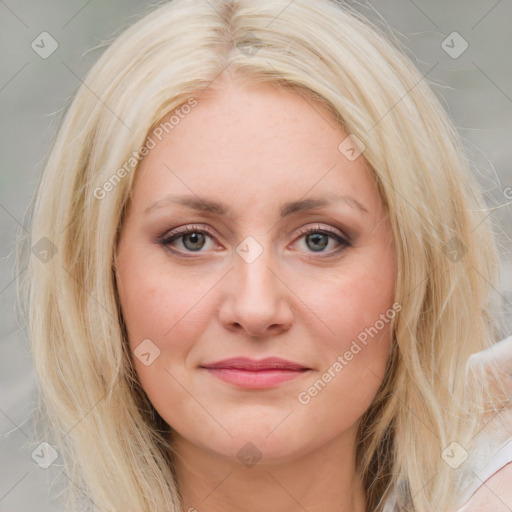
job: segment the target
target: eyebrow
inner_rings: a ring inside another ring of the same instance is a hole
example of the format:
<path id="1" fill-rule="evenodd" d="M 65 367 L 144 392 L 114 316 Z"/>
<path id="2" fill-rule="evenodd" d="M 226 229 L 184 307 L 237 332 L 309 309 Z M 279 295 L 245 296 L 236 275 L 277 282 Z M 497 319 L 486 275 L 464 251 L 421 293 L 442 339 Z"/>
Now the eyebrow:
<path id="1" fill-rule="evenodd" d="M 341 202 L 346 204 L 357 210 L 361 213 L 368 213 L 368 210 L 357 200 L 349 196 L 339 196 L 331 193 L 331 195 L 287 202 L 280 205 L 280 217 L 284 218 L 298 212 L 304 212 L 325 207 L 337 202 Z M 170 204 L 180 204 L 188 207 L 196 211 L 207 212 L 218 215 L 230 215 L 232 210 L 226 205 L 216 201 L 194 195 L 169 195 L 157 201 L 143 211 L 147 214 L 156 209 L 161 208 Z"/>

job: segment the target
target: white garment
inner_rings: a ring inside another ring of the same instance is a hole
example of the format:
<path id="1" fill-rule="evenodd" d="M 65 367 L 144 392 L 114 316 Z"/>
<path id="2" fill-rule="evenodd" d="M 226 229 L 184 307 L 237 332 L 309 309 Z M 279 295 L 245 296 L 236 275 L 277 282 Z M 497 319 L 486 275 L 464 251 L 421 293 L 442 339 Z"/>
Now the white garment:
<path id="1" fill-rule="evenodd" d="M 501 446 L 498 450 L 479 471 L 476 472 L 474 481 L 466 491 L 460 501 L 460 507 L 464 506 L 468 501 L 487 480 L 508 464 L 512 462 L 512 436 L 508 441 Z"/>
<path id="2" fill-rule="evenodd" d="M 483 440 L 481 446 L 484 456 L 481 462 L 472 472 L 474 477 L 465 490 L 458 506 L 464 508 L 470 499 L 484 484 L 490 478 L 508 464 L 512 462 L 512 412 L 509 408 L 501 413 L 501 424 L 488 432 L 482 434 Z M 512 396 L 512 335 L 494 345 L 489 349 L 472 355 L 468 361 L 468 366 L 475 363 L 490 363 L 497 365 L 496 369 L 500 372 L 498 376 L 508 396 Z M 492 436 L 496 441 L 501 442 L 500 446 L 490 449 L 489 443 L 486 448 L 486 439 L 490 440 Z"/>
<path id="3" fill-rule="evenodd" d="M 482 442 L 478 444 L 478 457 L 480 461 L 473 471 L 474 478 L 466 485 L 458 505 L 458 511 L 463 512 L 462 508 L 469 503 L 471 498 L 484 484 L 490 478 L 508 464 L 512 462 L 512 418 L 509 410 L 505 426 L 480 435 Z M 497 343 L 491 348 L 473 355 L 468 359 L 468 366 L 477 362 L 489 362 L 498 363 L 508 381 L 502 384 L 512 390 L 512 335 Z M 397 504 L 397 498 L 401 493 L 400 487 L 406 487 L 400 484 L 386 502 L 383 508 L 383 512 L 400 512 L 400 508 Z M 497 441 L 498 447 L 491 448 Z"/>
<path id="4" fill-rule="evenodd" d="M 480 489 L 487 480 L 508 464 L 512 462 L 512 437 L 496 451 L 482 468 L 476 472 L 474 479 L 464 493 L 462 498 L 459 502 L 457 512 L 462 512 L 465 506 L 473 495 Z M 396 504 L 397 494 L 396 490 L 383 507 L 383 512 L 401 512 L 400 507 Z"/>

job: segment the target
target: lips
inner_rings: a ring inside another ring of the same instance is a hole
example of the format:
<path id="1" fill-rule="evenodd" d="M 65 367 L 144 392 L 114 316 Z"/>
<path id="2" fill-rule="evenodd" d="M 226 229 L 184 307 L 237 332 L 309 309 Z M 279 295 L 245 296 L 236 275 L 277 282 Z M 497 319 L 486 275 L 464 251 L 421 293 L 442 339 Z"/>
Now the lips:
<path id="1" fill-rule="evenodd" d="M 249 371 L 289 370 L 290 371 L 301 371 L 308 370 L 309 368 L 298 363 L 280 358 L 272 357 L 259 360 L 255 360 L 243 357 L 236 357 L 202 365 L 203 368 L 212 369 L 233 369 Z"/>
<path id="2" fill-rule="evenodd" d="M 259 360 L 255 360 L 243 357 L 238 357 L 215 362 L 202 365 L 201 368 L 206 369 L 209 374 L 220 380 L 240 388 L 255 389 L 273 388 L 280 384 L 294 379 L 307 373 L 311 369 L 301 364 L 291 361 L 273 357 Z"/>

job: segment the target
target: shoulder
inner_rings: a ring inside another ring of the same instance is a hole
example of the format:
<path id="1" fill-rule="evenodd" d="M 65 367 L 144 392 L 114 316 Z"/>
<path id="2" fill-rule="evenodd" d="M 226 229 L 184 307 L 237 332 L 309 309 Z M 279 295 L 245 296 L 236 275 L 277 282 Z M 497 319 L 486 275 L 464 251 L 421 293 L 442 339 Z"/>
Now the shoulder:
<path id="1" fill-rule="evenodd" d="M 512 462 L 510 462 L 485 481 L 482 484 L 477 491 L 461 509 L 456 512 L 510 512 L 512 509 Z"/>

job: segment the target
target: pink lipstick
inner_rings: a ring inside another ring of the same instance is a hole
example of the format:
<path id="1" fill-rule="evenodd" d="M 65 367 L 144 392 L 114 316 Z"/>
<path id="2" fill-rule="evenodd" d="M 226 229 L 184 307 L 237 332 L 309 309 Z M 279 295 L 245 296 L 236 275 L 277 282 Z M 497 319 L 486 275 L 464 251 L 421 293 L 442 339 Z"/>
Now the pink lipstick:
<path id="1" fill-rule="evenodd" d="M 295 362 L 275 357 L 270 357 L 260 360 L 256 360 L 244 357 L 236 357 L 202 365 L 200 367 L 208 370 L 210 374 L 219 379 L 243 388 L 252 389 L 261 389 L 273 387 L 281 383 L 291 380 L 300 376 L 307 372 L 310 368 Z"/>

